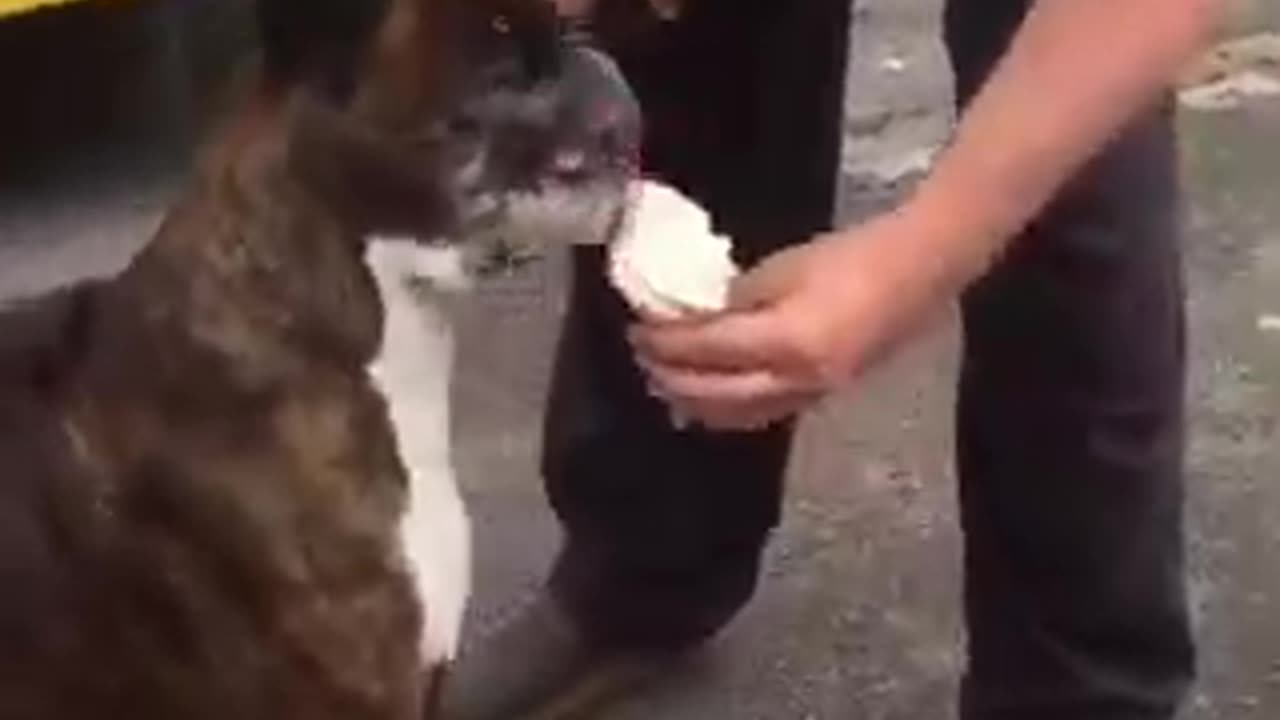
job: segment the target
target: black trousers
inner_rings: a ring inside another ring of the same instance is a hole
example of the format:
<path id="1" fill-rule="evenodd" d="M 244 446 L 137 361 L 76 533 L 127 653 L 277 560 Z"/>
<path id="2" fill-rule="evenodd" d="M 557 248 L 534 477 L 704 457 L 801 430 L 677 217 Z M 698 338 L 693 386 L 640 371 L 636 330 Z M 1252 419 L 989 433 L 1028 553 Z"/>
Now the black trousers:
<path id="1" fill-rule="evenodd" d="M 1168 112 L 1156 111 L 1134 123 L 1069 186 L 992 272 L 963 299 L 965 342 L 957 418 L 961 514 L 965 534 L 966 608 L 970 661 L 961 699 L 965 720 L 1149 720 L 1170 718 L 1190 679 L 1194 660 L 1183 587 L 1182 506 L 1184 338 L 1174 139 Z M 673 431 L 661 406 L 647 396 L 623 338 L 628 312 L 606 283 L 599 251 L 583 250 L 575 259 L 573 298 L 563 331 L 547 416 L 544 473 L 549 498 L 563 525 L 566 538 L 551 580 L 552 591 L 588 633 L 603 643 L 679 645 L 699 642 L 723 627 L 753 595 L 762 549 L 776 523 L 793 427 L 737 436 Z M 840 136 L 849 5 L 838 0 L 781 3 L 771 0 L 690 3 L 692 14 L 646 50 L 621 58 L 646 107 L 649 135 L 648 169 L 701 199 L 736 239 L 746 262 L 830 227 Z M 963 105 L 1001 53 L 1025 9 L 1005 3 L 953 0 L 947 12 L 946 37 Z"/>

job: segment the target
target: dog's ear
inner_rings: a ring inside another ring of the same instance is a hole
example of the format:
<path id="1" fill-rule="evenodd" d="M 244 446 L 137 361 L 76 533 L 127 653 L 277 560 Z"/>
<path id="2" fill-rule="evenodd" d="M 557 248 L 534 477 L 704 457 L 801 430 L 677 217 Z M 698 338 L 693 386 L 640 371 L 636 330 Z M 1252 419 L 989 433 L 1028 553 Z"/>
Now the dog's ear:
<path id="1" fill-rule="evenodd" d="M 263 56 L 264 70 L 269 81 L 282 86 L 317 84 L 336 92 L 346 91 L 354 81 L 359 65 L 393 4 L 393 0 L 257 0 L 257 18 Z"/>

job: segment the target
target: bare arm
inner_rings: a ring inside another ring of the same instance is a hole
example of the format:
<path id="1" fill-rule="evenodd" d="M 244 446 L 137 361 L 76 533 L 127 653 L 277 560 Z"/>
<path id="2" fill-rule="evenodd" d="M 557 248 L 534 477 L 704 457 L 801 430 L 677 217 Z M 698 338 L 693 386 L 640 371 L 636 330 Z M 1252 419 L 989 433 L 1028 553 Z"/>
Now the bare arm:
<path id="1" fill-rule="evenodd" d="M 921 222 L 923 231 L 915 235 L 916 251 L 934 259 L 947 285 L 964 285 L 983 272 L 996 254 L 1105 143 L 1127 122 L 1161 96 L 1189 57 L 1207 40 L 1227 4 L 1222 0 L 1041 0 L 1035 4 L 1008 53 L 961 120 L 954 141 L 903 211 Z"/>
<path id="2" fill-rule="evenodd" d="M 1009 51 L 963 117 L 953 143 L 903 212 L 919 221 L 917 247 L 907 248 L 932 260 L 937 272 L 924 276 L 946 285 L 936 289 L 954 291 L 982 273 L 993 257 L 1044 206 L 1062 184 L 1097 152 L 1122 125 L 1163 93 L 1177 72 L 1212 31 L 1227 5 L 1226 0 L 1038 0 L 1033 6 Z M 563 14 L 587 15 L 603 2 L 624 0 L 553 0 Z M 678 15 L 682 0 L 644 0 L 661 17 Z"/>
<path id="3" fill-rule="evenodd" d="M 653 389 L 683 415 L 724 430 L 757 427 L 798 412 L 877 362 L 913 333 L 920 322 L 986 272 L 993 259 L 1074 175 L 1124 126 L 1165 94 L 1179 70 L 1211 33 L 1227 0 L 1038 0 L 1006 55 L 960 121 L 954 140 L 913 196 L 894 212 L 772 256 L 735 283 L 731 312 L 698 323 L 650 324 L 634 327 L 631 338 Z"/>

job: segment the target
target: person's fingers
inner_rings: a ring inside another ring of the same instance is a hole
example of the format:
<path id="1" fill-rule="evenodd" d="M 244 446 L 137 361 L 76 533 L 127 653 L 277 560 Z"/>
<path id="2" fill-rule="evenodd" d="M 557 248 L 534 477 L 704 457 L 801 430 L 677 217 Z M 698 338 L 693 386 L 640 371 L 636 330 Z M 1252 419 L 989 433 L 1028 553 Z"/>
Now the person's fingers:
<path id="1" fill-rule="evenodd" d="M 812 399 L 806 396 L 777 397 L 767 402 L 758 401 L 748 406 L 713 408 L 707 408 L 699 412 L 690 411 L 687 417 L 691 417 L 701 426 L 712 431 L 721 432 L 751 432 L 764 430 L 798 415 L 812 403 Z"/>
<path id="2" fill-rule="evenodd" d="M 819 399 L 820 393 L 813 388 L 797 383 L 792 379 L 765 371 L 741 373 L 709 373 L 657 366 L 645 367 L 650 383 L 651 393 L 671 406 L 676 416 L 691 418 L 710 429 L 719 430 L 758 430 L 801 411 Z"/>
<path id="3" fill-rule="evenodd" d="M 710 403 L 730 405 L 745 405 L 756 399 L 767 398 L 789 393 L 794 389 L 787 379 L 768 371 L 728 372 L 707 372 L 647 363 L 642 366 L 648 376 L 651 388 L 660 397 L 676 400 L 684 404 L 697 403 Z"/>
<path id="4" fill-rule="evenodd" d="M 775 365 L 782 341 L 777 336 L 777 329 L 771 318 L 761 313 L 723 314 L 701 322 L 672 323 L 663 325 L 634 325 L 628 336 L 637 355 L 653 364 L 704 370 L 737 371 L 765 368 Z"/>
<path id="5" fill-rule="evenodd" d="M 758 265 L 734 278 L 730 285 L 727 307 L 733 311 L 759 310 L 777 304 L 794 290 L 803 261 L 802 255 L 795 249 L 783 251 L 764 260 Z"/>
<path id="6" fill-rule="evenodd" d="M 646 307 L 642 304 L 638 303 L 631 306 L 632 311 L 639 322 L 644 325 L 652 327 L 667 327 L 677 325 L 698 325 L 708 322 L 718 315 L 710 313 L 683 313 L 669 310 L 661 311 Z"/>
<path id="7" fill-rule="evenodd" d="M 759 398 L 742 403 L 716 402 L 690 402 L 668 401 L 673 416 L 683 418 L 690 424 L 695 424 L 714 431 L 753 431 L 765 429 L 775 424 L 799 415 L 817 402 L 817 397 L 810 393 L 784 393 L 768 398 Z"/>

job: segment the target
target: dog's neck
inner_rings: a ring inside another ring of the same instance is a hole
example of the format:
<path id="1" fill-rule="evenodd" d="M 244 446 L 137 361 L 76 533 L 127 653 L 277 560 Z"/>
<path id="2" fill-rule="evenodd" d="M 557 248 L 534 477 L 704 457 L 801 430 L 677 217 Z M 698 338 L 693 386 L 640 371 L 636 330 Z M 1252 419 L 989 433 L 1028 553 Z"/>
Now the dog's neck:
<path id="1" fill-rule="evenodd" d="M 117 285 L 124 302 L 110 303 L 123 317 L 128 346 L 155 354 L 158 365 L 233 373 L 231 387 L 253 392 L 297 374 L 299 364 L 328 363 L 350 368 L 366 366 L 379 350 L 383 319 L 377 291 L 363 261 L 363 233 L 340 218 L 314 189 L 299 181 L 288 148 L 290 128 L 275 117 L 246 117 L 225 133 L 197 175 L 189 192 L 177 203 L 150 244 L 135 259 Z"/>

